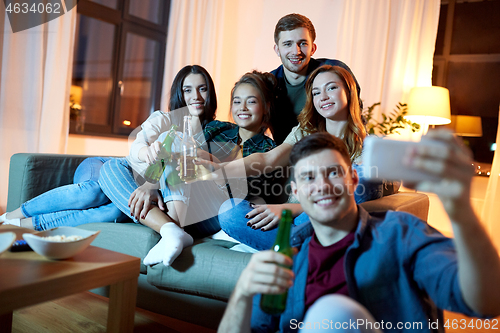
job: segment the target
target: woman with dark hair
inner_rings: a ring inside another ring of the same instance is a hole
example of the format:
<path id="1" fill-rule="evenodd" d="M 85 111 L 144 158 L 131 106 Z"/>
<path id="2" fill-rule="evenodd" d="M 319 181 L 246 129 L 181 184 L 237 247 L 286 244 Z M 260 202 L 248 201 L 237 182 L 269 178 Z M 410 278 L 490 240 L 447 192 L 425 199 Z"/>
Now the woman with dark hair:
<path id="1" fill-rule="evenodd" d="M 183 116 L 189 114 L 193 121 L 192 125 L 199 156 L 208 153 L 217 161 L 229 161 L 237 157 L 240 149 L 244 157 L 255 152 L 265 152 L 275 147 L 274 142 L 263 134 L 267 127 L 262 120 L 269 119 L 272 103 L 268 96 L 274 97 L 273 89 L 276 84 L 273 75 L 255 72 L 246 74 L 244 78 L 249 79 L 233 90 L 232 103 L 233 116 L 237 125 L 231 123 L 214 120 L 215 115 L 216 101 L 214 86 L 209 74 L 201 66 L 187 66 L 179 71 L 172 85 L 170 99 L 170 112 L 155 111 L 142 125 L 126 159 L 113 159 L 103 166 L 99 181 L 104 192 L 124 213 L 129 214 L 135 222 L 144 224 L 161 234 L 161 238 L 144 259 L 146 266 L 162 262 L 166 265 L 170 265 L 185 247 L 193 243 L 193 235 L 200 237 L 212 234 L 220 230 L 217 215 L 220 206 L 228 196 L 224 184 L 220 187 L 213 182 L 204 182 L 192 185 L 174 184 L 165 183 L 169 173 L 175 172 L 175 168 L 168 164 L 158 185 L 145 182 L 144 173 L 148 166 L 157 161 L 162 153 L 161 143 L 173 124 L 180 125 Z M 172 154 L 178 153 L 178 146 L 174 140 Z M 188 202 L 194 203 L 193 208 L 187 211 Z M 173 110 L 174 106 L 182 109 Z"/>
<path id="2" fill-rule="evenodd" d="M 283 143 L 268 153 L 255 154 L 243 159 L 246 171 L 248 176 L 257 176 L 261 173 L 274 171 L 288 166 L 288 158 L 293 145 L 302 138 L 313 133 L 324 131 L 343 139 L 347 147 L 355 169 L 359 168 L 361 161 L 362 144 L 366 134 L 366 130 L 361 119 L 361 113 L 355 81 L 352 75 L 342 67 L 325 65 L 312 72 L 306 82 L 306 88 L 307 100 L 304 108 L 299 116 L 299 125 L 295 126 Z M 245 244 L 259 250 L 268 249 L 274 242 L 276 235 L 276 229 L 282 209 L 291 209 L 295 219 L 294 224 L 298 225 L 309 221 L 307 216 L 291 194 L 287 203 L 271 205 L 258 205 L 246 200 L 230 199 L 223 204 L 219 212 L 219 222 L 222 228 L 228 235 Z M 355 194 L 357 203 L 376 199 L 382 196 L 383 189 L 382 184 L 365 182 L 361 173 L 360 182 Z M 213 162 L 200 160 L 199 163 L 216 169 L 220 166 Z M 224 165 L 225 172 L 230 174 L 232 165 Z"/>
<path id="3" fill-rule="evenodd" d="M 183 67 L 174 78 L 170 93 L 169 112 L 157 111 L 153 112 L 130 137 L 135 137 L 130 147 L 130 154 L 125 158 L 115 158 L 108 161 L 102 166 L 99 181 L 102 190 L 121 211 L 132 218 L 134 222 L 143 224 L 159 232 L 164 225 L 168 225 L 170 229 L 168 233 L 177 235 L 176 239 L 183 244 L 171 244 L 175 247 L 191 245 L 193 241 L 192 237 L 176 226 L 172 219 L 164 212 L 166 207 L 158 190 L 160 185 L 146 182 L 144 175 L 149 165 L 153 164 L 161 157 L 162 147 L 158 137 L 163 133 L 169 131 L 173 124 L 182 129 L 183 117 L 190 115 L 192 119 L 194 133 L 199 132 L 205 125 L 214 120 L 217 106 L 217 102 L 214 84 L 209 74 L 203 67 L 196 65 Z M 218 228 L 218 223 L 214 228 L 216 232 Z"/>
<path id="4" fill-rule="evenodd" d="M 178 72 L 173 81 L 170 92 L 169 109 L 170 111 L 180 109 L 186 106 L 186 103 L 184 93 L 185 89 L 183 86 L 185 78 L 192 74 L 198 74 L 202 76 L 205 82 L 205 90 L 207 93 L 205 100 L 205 106 L 203 112 L 198 115 L 202 124 L 205 124 L 215 119 L 217 104 L 217 98 L 213 81 L 206 69 L 198 65 L 189 65 L 184 67 Z"/>

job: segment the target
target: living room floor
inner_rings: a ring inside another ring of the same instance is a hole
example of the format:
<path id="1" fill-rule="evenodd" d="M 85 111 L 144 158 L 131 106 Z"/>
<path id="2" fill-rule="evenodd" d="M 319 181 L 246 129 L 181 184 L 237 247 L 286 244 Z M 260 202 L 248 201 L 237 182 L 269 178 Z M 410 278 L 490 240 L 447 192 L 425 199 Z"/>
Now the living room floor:
<path id="1" fill-rule="evenodd" d="M 43 333 L 70 332 L 80 333 L 99 332 L 106 332 L 108 298 L 103 297 L 89 292 L 85 292 L 56 300 L 25 308 L 14 312 L 12 329 L 12 333 L 38 332 Z M 202 333 L 215 333 L 216 331 L 203 327 L 136 308 L 134 333 L 189 333 L 193 332 Z M 472 333 L 490 331 L 485 326 L 486 321 L 468 317 L 458 314 L 445 311 L 444 315 L 445 323 L 447 319 L 450 327 L 445 329 L 445 333 Z M 496 325 L 497 329 L 500 325 L 500 317 L 495 318 L 499 324 Z"/>
<path id="2" fill-rule="evenodd" d="M 13 333 L 35 332 L 40 333 L 74 332 L 75 333 L 106 332 L 108 302 L 108 298 L 104 297 L 88 292 L 84 292 L 56 300 L 14 311 L 12 329 Z M 157 314 L 136 307 L 134 333 L 190 333 L 194 332 L 205 333 L 214 333 L 217 331 Z"/>

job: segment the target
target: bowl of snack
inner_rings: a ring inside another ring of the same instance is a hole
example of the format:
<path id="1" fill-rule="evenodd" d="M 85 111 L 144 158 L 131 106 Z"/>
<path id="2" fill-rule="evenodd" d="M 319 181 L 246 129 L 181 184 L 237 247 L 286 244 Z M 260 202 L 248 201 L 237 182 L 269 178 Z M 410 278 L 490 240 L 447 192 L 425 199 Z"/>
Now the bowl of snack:
<path id="1" fill-rule="evenodd" d="M 59 227 L 33 234 L 29 233 L 23 234 L 23 237 L 31 248 L 37 253 L 51 259 L 66 259 L 72 257 L 86 249 L 98 235 L 100 231 L 90 231 L 72 227 Z"/>
<path id="2" fill-rule="evenodd" d="M 0 235 L 0 254 L 9 249 L 15 240 L 16 238 L 16 236 L 14 232 L 1 232 Z"/>

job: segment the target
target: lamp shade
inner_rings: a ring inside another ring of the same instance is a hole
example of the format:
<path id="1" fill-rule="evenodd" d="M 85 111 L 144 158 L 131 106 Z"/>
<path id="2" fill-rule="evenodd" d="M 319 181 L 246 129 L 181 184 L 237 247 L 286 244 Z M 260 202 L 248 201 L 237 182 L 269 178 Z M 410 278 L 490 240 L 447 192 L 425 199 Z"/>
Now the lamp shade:
<path id="1" fill-rule="evenodd" d="M 71 85 L 70 92 L 70 97 L 72 98 L 74 103 L 81 104 L 82 95 L 82 91 L 83 91 L 82 87 L 74 85 Z"/>
<path id="2" fill-rule="evenodd" d="M 413 122 L 430 125 L 440 125 L 449 124 L 451 121 L 450 102 L 448 89 L 441 87 L 434 86 L 430 87 L 416 87 L 411 89 L 408 104 L 408 114 L 404 117 Z"/>
<path id="3" fill-rule="evenodd" d="M 473 137 L 482 137 L 482 126 L 481 117 L 477 116 L 455 115 L 451 115 L 451 122 L 450 126 L 452 130 L 454 130 L 456 134 L 460 136 Z"/>

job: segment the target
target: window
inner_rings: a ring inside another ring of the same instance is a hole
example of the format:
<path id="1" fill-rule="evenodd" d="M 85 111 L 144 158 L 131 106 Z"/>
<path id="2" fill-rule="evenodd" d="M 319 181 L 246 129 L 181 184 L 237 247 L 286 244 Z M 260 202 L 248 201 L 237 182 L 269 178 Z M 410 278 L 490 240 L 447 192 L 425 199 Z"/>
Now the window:
<path id="1" fill-rule="evenodd" d="M 127 135 L 144 121 L 154 110 L 159 109 L 161 96 L 167 33 L 167 23 L 170 4 L 169 0 L 80 0 L 77 6 L 77 22 L 73 65 L 71 101 L 76 104 L 71 110 L 70 133 L 110 136 Z"/>
<path id="2" fill-rule="evenodd" d="M 433 85 L 442 86 L 448 88 L 450 92 L 451 111 L 453 115 L 479 116 L 482 120 L 482 137 L 463 137 L 473 151 L 475 161 L 485 163 L 492 163 L 494 151 L 490 150 L 496 140 L 500 95 L 498 87 L 498 80 L 500 73 L 500 22 L 498 18 L 500 13 L 500 1 L 484 0 L 467 1 L 463 0 L 442 0 L 437 38 L 434 57 L 433 80 Z"/>

